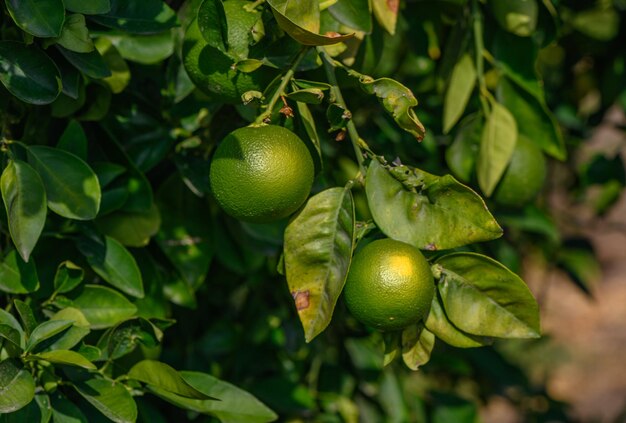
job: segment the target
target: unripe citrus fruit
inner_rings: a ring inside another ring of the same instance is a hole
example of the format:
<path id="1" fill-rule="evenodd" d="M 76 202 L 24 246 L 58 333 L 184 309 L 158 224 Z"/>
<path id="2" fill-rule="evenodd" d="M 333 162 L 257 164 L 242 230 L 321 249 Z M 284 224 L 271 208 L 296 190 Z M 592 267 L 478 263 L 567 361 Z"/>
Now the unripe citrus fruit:
<path id="1" fill-rule="evenodd" d="M 527 137 L 520 135 L 518 140 L 510 162 L 501 180 L 497 186 L 494 193 L 494 200 L 501 205 L 511 207 L 520 207 L 533 200 L 543 186 L 547 171 L 545 158 L 540 148 Z"/>
<path id="2" fill-rule="evenodd" d="M 301 139 L 291 131 L 280 126 L 267 125 L 255 127 L 250 126 L 237 129 L 226 136 L 217 149 L 213 157 L 210 170 L 210 183 L 214 196 L 226 213 L 240 220 L 261 223 L 266 223 L 286 217 L 298 209 L 308 197 L 314 177 L 314 164 L 308 149 Z"/>
<path id="3" fill-rule="evenodd" d="M 425 318 L 429 310 L 435 291 L 433 276 L 428 263 L 418 248 L 406 243 L 390 239 L 372 241 L 355 254 L 349 271 L 344 289 L 344 297 L 349 310 L 358 321 L 383 331 L 400 330 Z"/>
<path id="4" fill-rule="evenodd" d="M 241 95 L 247 91 L 254 90 L 261 91 L 274 77 L 274 72 L 264 67 L 248 73 L 233 69 L 233 65 L 238 60 L 247 58 L 249 44 L 252 37 L 252 32 L 261 18 L 260 12 L 256 11 L 249 12 L 242 7 L 250 3 L 244 0 L 230 0 L 223 3 L 225 11 L 228 29 L 229 50 L 225 53 L 207 43 L 199 28 L 197 19 L 193 20 L 186 31 L 182 51 L 183 62 L 188 75 L 197 87 L 208 95 L 217 97 L 219 101 L 233 104 L 241 103 Z"/>

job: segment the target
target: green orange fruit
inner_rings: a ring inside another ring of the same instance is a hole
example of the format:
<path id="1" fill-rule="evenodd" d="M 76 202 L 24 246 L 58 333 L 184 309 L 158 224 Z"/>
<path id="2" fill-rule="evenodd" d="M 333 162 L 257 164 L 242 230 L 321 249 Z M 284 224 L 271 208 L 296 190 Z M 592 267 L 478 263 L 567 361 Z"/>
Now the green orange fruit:
<path id="1" fill-rule="evenodd" d="M 217 201 L 226 213 L 240 220 L 258 223 L 266 223 L 286 217 L 296 211 L 308 197 L 314 179 L 314 167 L 313 160 L 308 149 L 302 140 L 292 132 L 280 126 L 266 125 L 239 128 L 227 135 L 218 147 L 212 159 L 210 170 L 210 183 L 212 191 Z"/>
<path id="2" fill-rule="evenodd" d="M 390 239 L 375 240 L 364 247 L 355 254 L 349 271 L 344 289 L 344 298 L 349 310 L 356 319 L 367 325 L 383 331 L 401 330 L 426 318 L 435 292 L 434 280 L 429 264 L 418 248 L 406 243 Z"/>

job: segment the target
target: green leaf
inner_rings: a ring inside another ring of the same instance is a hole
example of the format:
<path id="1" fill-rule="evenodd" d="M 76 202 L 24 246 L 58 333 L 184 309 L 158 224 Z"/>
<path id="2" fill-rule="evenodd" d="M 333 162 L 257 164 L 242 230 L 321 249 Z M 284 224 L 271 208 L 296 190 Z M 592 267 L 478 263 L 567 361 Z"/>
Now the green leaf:
<path id="1" fill-rule="evenodd" d="M 34 355 L 33 358 L 44 360 L 54 364 L 69 365 L 91 370 L 95 370 L 96 366 L 88 360 L 82 355 L 77 352 L 68 350 L 54 350 L 52 351 L 44 352 Z"/>
<path id="2" fill-rule="evenodd" d="M 0 325 L 4 325 L 16 331 L 19 335 L 19 339 L 18 346 L 23 349 L 25 345 L 25 337 L 24 330 L 14 316 L 4 310 L 0 308 Z M 15 339 L 11 334 L 11 340 Z"/>
<path id="3" fill-rule="evenodd" d="M 33 330 L 26 344 L 26 352 L 32 351 L 39 345 L 45 341 L 58 335 L 63 333 L 73 325 L 73 321 L 67 320 L 50 320 L 42 323 Z"/>
<path id="4" fill-rule="evenodd" d="M 144 294 L 143 283 L 141 273 L 133 256 L 124 246 L 114 239 L 106 235 L 103 239 L 82 238 L 77 243 L 78 248 L 86 258 L 93 270 L 107 282 L 127 294 L 139 298 L 143 298 Z"/>
<path id="5" fill-rule="evenodd" d="M 321 104 L 324 98 L 324 92 L 317 88 L 309 88 L 305 89 L 301 89 L 293 91 L 287 94 L 287 98 L 295 101 L 304 103 L 309 104 Z"/>
<path id="6" fill-rule="evenodd" d="M 64 395 L 58 391 L 51 395 L 51 399 L 53 420 L 54 423 L 89 423 L 88 419 L 76 405 L 67 399 Z"/>
<path id="7" fill-rule="evenodd" d="M 538 53 L 538 47 L 531 37 L 519 37 L 503 31 L 497 31 L 495 34 L 493 48 L 493 54 L 496 60 L 496 66 L 510 79 L 537 99 L 543 102 L 544 94 L 542 84 L 539 80 L 536 68 Z"/>
<path id="8" fill-rule="evenodd" d="M 410 89 L 395 80 L 388 78 L 381 78 L 377 79 L 367 76 L 361 76 L 360 81 L 361 87 L 369 94 L 374 94 L 378 99 L 385 109 L 394 119 L 397 124 L 404 130 L 408 132 L 418 140 L 422 140 L 425 134 L 425 129 L 413 110 L 418 104 L 417 100 Z"/>
<path id="9" fill-rule="evenodd" d="M 13 41 L 0 41 L 0 80 L 9 92 L 24 102 L 39 105 L 52 103 L 61 92 L 61 79 L 59 71 L 55 64 L 44 52 L 34 45 L 28 46 L 22 43 Z"/>
<path id="10" fill-rule="evenodd" d="M 483 338 L 464 333 L 453 324 L 448 318 L 442 306 L 439 295 L 434 295 L 430 311 L 424 326 L 438 338 L 450 345 L 460 348 L 467 348 L 478 347 L 491 344 L 491 340 L 487 338 Z"/>
<path id="11" fill-rule="evenodd" d="M 228 27 L 223 2 L 220 0 L 203 0 L 198 10 L 197 21 L 198 28 L 207 44 L 225 53 L 228 51 Z"/>
<path id="12" fill-rule="evenodd" d="M 538 15 L 538 5 L 537 0 L 510 0 L 506 1 L 490 0 L 489 2 L 494 16 L 499 25 L 504 29 L 518 36 L 527 37 L 534 33 L 537 25 Z"/>
<path id="13" fill-rule="evenodd" d="M 478 410 L 476 404 L 461 398 L 446 395 L 439 398 L 437 398 L 438 406 L 433 410 L 432 419 L 432 423 L 446 423 L 450 422 L 461 423 L 474 423 L 481 420 L 478 416 Z"/>
<path id="14" fill-rule="evenodd" d="M 169 30 L 160 33 L 147 35 L 136 35 L 114 36 L 108 38 L 117 49 L 123 58 L 135 62 L 142 64 L 149 65 L 160 63 L 169 57 L 174 53 L 174 41 L 173 32 Z"/>
<path id="15" fill-rule="evenodd" d="M 500 78 L 496 91 L 498 100 L 511 112 L 518 124 L 519 133 L 536 142 L 547 154 L 559 160 L 564 160 L 567 154 L 563 138 L 560 129 L 556 120 L 545 104 L 527 91 L 510 82 L 505 78 Z"/>
<path id="16" fill-rule="evenodd" d="M 602 268 L 595 253 L 589 246 L 581 245 L 562 248 L 558 253 L 557 260 L 558 266 L 564 270 L 586 293 L 593 293 L 594 289 L 602 279 Z"/>
<path id="17" fill-rule="evenodd" d="M 28 164 L 19 160 L 11 160 L 3 172 L 0 181 L 2 195 L 7 215 L 9 230 L 12 239 L 17 249 L 24 261 L 28 262 L 30 255 L 40 236 L 46 220 L 46 196 L 43 183 L 38 173 Z"/>
<path id="18" fill-rule="evenodd" d="M 321 143 L 316 127 L 314 118 L 307 104 L 300 102 L 296 102 L 296 106 L 298 111 L 298 117 L 299 117 L 311 143 L 313 147 L 314 152 L 311 153 L 314 161 L 316 173 L 322 168 L 322 160 Z M 309 150 L 313 150 L 310 147 Z"/>
<path id="19" fill-rule="evenodd" d="M 383 366 L 389 365 L 394 359 L 400 355 L 401 351 L 401 332 L 395 331 L 393 332 L 387 332 L 383 334 L 384 347 L 384 351 Z"/>
<path id="20" fill-rule="evenodd" d="M 444 100 L 443 121 L 443 130 L 444 134 L 449 132 L 463 114 L 476 83 L 476 78 L 477 74 L 470 54 L 464 54 L 455 65 L 448 84 Z"/>
<path id="21" fill-rule="evenodd" d="M 88 153 L 88 141 L 85 133 L 81 125 L 78 121 L 71 119 L 56 145 L 59 148 L 73 154 L 86 162 Z"/>
<path id="22" fill-rule="evenodd" d="M 78 157 L 65 151 L 45 146 L 32 146 L 28 148 L 29 160 L 35 169 L 41 176 L 46 190 L 48 206 L 52 211 L 66 218 L 81 220 L 93 219 L 97 214 L 100 205 L 101 193 L 97 177 L 91 168 L 82 160 Z"/>
<path id="23" fill-rule="evenodd" d="M 54 284 L 55 292 L 60 293 L 66 293 L 72 290 L 81 283 L 84 277 L 84 270 L 72 262 L 68 260 L 61 263 L 57 268 L 54 279 Z"/>
<path id="24" fill-rule="evenodd" d="M 329 36 L 319 34 L 320 27 L 319 2 L 315 1 L 305 2 L 301 2 L 293 0 L 268 0 L 267 2 L 270 6 L 277 22 L 282 29 L 290 36 L 303 45 L 332 45 L 346 40 L 353 37 L 354 34 Z"/>
<path id="25" fill-rule="evenodd" d="M 44 393 L 37 393 L 34 398 L 35 400 L 30 402 L 25 406 L 16 411 L 9 414 L 4 414 L 0 415 L 0 422 L 5 423 L 22 423 L 26 422 L 31 423 L 49 423 L 51 416 L 51 410 L 48 396 Z"/>
<path id="26" fill-rule="evenodd" d="M 111 71 L 108 67 L 103 58 L 97 50 L 94 50 L 88 53 L 77 53 L 58 46 L 58 49 L 65 58 L 76 68 L 85 74 L 85 75 L 95 79 L 99 79 L 109 77 L 112 75 Z"/>
<path id="27" fill-rule="evenodd" d="M 0 290 L 10 293 L 21 294 L 25 294 L 37 291 L 40 285 L 34 260 L 31 260 L 27 263 L 22 260 L 15 250 L 11 250 L 4 258 L 0 264 Z"/>
<path id="28" fill-rule="evenodd" d="M 402 331 L 402 357 L 405 364 L 412 370 L 416 370 L 430 360 L 431 353 L 435 343 L 435 335 L 425 328 L 423 324 L 419 322 L 419 324 L 410 326 Z"/>
<path id="29" fill-rule="evenodd" d="M 37 37 L 56 37 L 60 35 L 65 17 L 63 0 L 7 0 L 5 4 L 11 16 L 15 22 L 20 28 L 28 33 Z"/>
<path id="30" fill-rule="evenodd" d="M 572 26 L 577 30 L 583 34 L 597 40 L 606 42 L 613 39 L 618 35 L 620 27 L 620 15 L 613 7 L 601 6 L 605 3 L 598 3 L 598 7 L 587 9 L 576 14 L 571 21 Z"/>
<path id="31" fill-rule="evenodd" d="M 160 32 L 173 27 L 177 24 L 177 20 L 176 13 L 164 2 L 160 0 L 143 0 L 140 2 L 131 2 L 124 0 L 110 0 L 111 4 L 111 10 L 105 14 L 95 15 L 90 18 L 100 24 L 111 28 L 120 29 L 127 32 L 144 34 Z"/>
<path id="32" fill-rule="evenodd" d="M 187 383 L 207 396 L 219 400 L 196 400 L 183 397 L 153 386 L 148 386 L 151 392 L 163 399 L 177 406 L 185 409 L 215 416 L 223 423 L 262 423 L 274 421 L 278 418 L 276 414 L 251 394 L 235 386 L 204 373 L 188 371 L 184 371 L 179 373 Z"/>
<path id="33" fill-rule="evenodd" d="M 105 416 L 116 423 L 134 423 L 137 418 L 137 408 L 136 404 L 128 390 L 120 383 L 94 376 L 90 379 L 74 383 L 74 387 L 78 393 Z"/>
<path id="34" fill-rule="evenodd" d="M 26 334 L 30 335 L 33 330 L 37 327 L 38 323 L 30 306 L 26 303 L 16 298 L 13 302 L 25 329 Z"/>
<path id="35" fill-rule="evenodd" d="M 0 413 L 11 413 L 17 411 L 31 402 L 34 397 L 35 386 L 35 382 L 29 371 L 23 367 L 21 363 L 16 359 L 6 359 L 0 362 Z"/>
<path id="36" fill-rule="evenodd" d="M 445 157 L 447 165 L 454 176 L 464 183 L 469 183 L 473 178 L 475 171 L 476 159 L 480 146 L 480 141 L 483 129 L 483 123 L 482 116 L 478 114 L 474 114 L 469 116 L 460 123 L 458 130 L 451 145 L 447 148 Z"/>
<path id="37" fill-rule="evenodd" d="M 538 305 L 524 282 L 515 274 L 499 263 L 485 256 L 473 253 L 453 253 L 437 260 L 441 273 L 438 287 L 446 314 L 453 324 L 466 333 L 481 336 L 508 338 L 536 338 L 540 336 Z"/>
<path id="38" fill-rule="evenodd" d="M 461 184 L 449 175 L 438 177 L 414 168 L 399 166 L 388 169 L 373 159 L 367 171 L 366 184 L 366 193 L 371 213 L 377 225 L 388 237 L 414 245 L 420 249 L 435 250 L 454 248 L 471 243 L 495 239 L 502 235 L 502 230 L 487 209 L 483 200 L 471 189 Z"/>
<path id="39" fill-rule="evenodd" d="M 79 296 L 72 301 L 73 306 L 80 310 L 88 321 L 92 329 L 100 329 L 110 327 L 134 315 L 137 311 L 136 306 L 131 303 L 122 295 L 116 291 L 106 287 L 95 285 L 87 285 Z"/>
<path id="40" fill-rule="evenodd" d="M 372 0 L 372 7 L 376 18 L 378 22 L 389 34 L 394 35 L 395 33 L 398 13 L 400 1 L 380 0 Z"/>
<path id="41" fill-rule="evenodd" d="M 295 303 L 305 334 L 305 338 L 308 343 L 325 329 L 330 323 L 336 302 L 343 288 L 350 264 L 354 242 L 355 221 L 352 195 L 349 188 L 330 188 L 308 199 L 301 210 L 286 228 L 284 238 L 284 259 L 287 282 Z"/>
<path id="42" fill-rule="evenodd" d="M 110 0 L 63 0 L 66 9 L 71 12 L 91 15 L 96 14 L 103 14 L 109 12 L 111 8 Z"/>
<path id="43" fill-rule="evenodd" d="M 133 366 L 128 372 L 127 376 L 132 379 L 148 384 L 152 388 L 157 388 L 178 395 L 189 398 L 198 399 L 209 399 L 210 397 L 197 390 L 190 385 L 180 376 L 178 372 L 167 364 L 152 360 L 142 360 Z"/>
<path id="44" fill-rule="evenodd" d="M 96 40 L 95 45 L 96 48 L 101 55 L 106 65 L 112 74 L 102 80 L 108 85 L 112 92 L 116 94 L 122 92 L 129 84 L 131 77 L 130 70 L 126 62 L 116 47 L 111 42 L 108 38 L 102 37 Z"/>
<path id="45" fill-rule="evenodd" d="M 6 350 L 9 357 L 13 357 L 17 356 L 22 353 L 21 342 L 21 336 L 19 331 L 8 325 L 4 323 L 0 323 L 0 345 Z M 4 340 L 8 341 L 10 344 L 2 341 Z"/>
<path id="46" fill-rule="evenodd" d="M 157 243 L 188 285 L 194 289 L 200 286 L 205 279 L 214 254 L 213 247 L 213 238 L 210 227 L 206 223 L 206 218 L 211 214 L 205 201 L 199 198 L 188 189 L 178 175 L 172 175 L 161 186 L 157 192 L 156 201 L 161 212 L 162 224 L 156 239 Z"/>
<path id="47" fill-rule="evenodd" d="M 130 353 L 140 344 L 148 348 L 154 348 L 160 344 L 163 336 L 162 331 L 146 319 L 140 317 L 127 320 L 107 330 L 102 336 L 98 342 L 98 346 L 102 352 L 100 359 L 109 360 L 114 360 Z"/>
<path id="48" fill-rule="evenodd" d="M 144 247 L 150 242 L 150 238 L 157 233 L 161 224 L 161 219 L 159 209 L 154 205 L 146 212 L 131 212 L 117 211 L 97 219 L 95 223 L 99 230 L 104 234 L 113 238 L 125 246 L 134 247 Z"/>
<path id="49" fill-rule="evenodd" d="M 371 33 L 372 29 L 371 6 L 369 0 L 338 0 L 336 3 L 329 7 L 329 11 L 334 18 L 341 23 L 353 29 L 367 33 Z"/>
<path id="50" fill-rule="evenodd" d="M 84 15 L 80 14 L 72 14 L 67 16 L 60 36 L 54 41 L 66 49 L 79 53 L 88 53 L 94 50 L 94 46 L 93 42 L 90 38 Z"/>
<path id="51" fill-rule="evenodd" d="M 515 119 L 506 107 L 496 102 L 493 102 L 491 112 L 488 117 L 482 132 L 480 147 L 477 163 L 477 170 L 478 184 L 485 195 L 489 197 L 493 192 L 497 184 L 500 180 L 510 160 L 516 145 L 518 136 L 518 129 Z"/>
<path id="52" fill-rule="evenodd" d="M 66 307 L 53 315 L 49 320 L 62 320 L 71 321 L 73 324 L 63 335 L 48 345 L 44 350 L 48 351 L 60 349 L 61 350 L 69 350 L 78 344 L 90 331 L 89 327 L 90 325 L 83 313 L 75 307 Z"/>

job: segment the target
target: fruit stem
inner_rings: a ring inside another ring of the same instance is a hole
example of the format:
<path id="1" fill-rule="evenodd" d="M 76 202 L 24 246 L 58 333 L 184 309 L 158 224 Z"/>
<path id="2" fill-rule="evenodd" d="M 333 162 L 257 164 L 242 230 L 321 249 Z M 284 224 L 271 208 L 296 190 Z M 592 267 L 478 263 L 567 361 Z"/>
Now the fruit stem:
<path id="1" fill-rule="evenodd" d="M 331 93 L 334 98 L 335 102 L 339 104 L 344 110 L 348 111 L 348 108 L 343 97 L 336 78 L 334 61 L 322 47 L 318 47 L 318 52 L 324 64 L 328 82 L 331 86 Z M 346 126 L 355 154 L 361 174 L 366 175 L 366 169 L 364 165 L 364 155 L 360 145 L 361 140 L 353 120 L 351 117 L 347 122 Z"/>
<path id="2" fill-rule="evenodd" d="M 489 97 L 489 93 L 484 76 L 484 59 L 483 24 L 483 17 L 479 7 L 478 0 L 473 0 L 472 5 L 473 29 L 474 34 L 475 56 L 475 64 L 479 86 L 480 96 L 479 96 L 484 115 L 488 116 L 490 111 L 487 99 Z"/>
<path id="3" fill-rule="evenodd" d="M 269 123 L 271 120 L 271 116 L 274 108 L 279 99 L 284 96 L 285 88 L 291 80 L 295 73 L 296 68 L 308 52 L 311 47 L 304 46 L 295 58 L 287 71 L 282 78 L 281 82 L 269 102 L 266 106 L 266 110 L 257 117 L 255 121 L 255 124 Z"/>

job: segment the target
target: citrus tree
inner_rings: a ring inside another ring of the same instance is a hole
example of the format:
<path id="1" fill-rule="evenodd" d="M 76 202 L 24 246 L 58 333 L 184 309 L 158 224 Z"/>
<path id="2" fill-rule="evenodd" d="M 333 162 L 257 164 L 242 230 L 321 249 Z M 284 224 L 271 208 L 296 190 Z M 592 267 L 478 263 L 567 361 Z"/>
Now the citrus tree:
<path id="1" fill-rule="evenodd" d="M 562 415 L 562 407 L 531 383 L 511 355 L 487 346 L 503 338 L 534 339 L 541 337 L 538 303 L 518 274 L 521 252 L 538 242 L 545 257 L 571 273 L 587 289 L 593 255 L 587 244 L 564 242 L 545 205 L 547 163 L 567 160 L 568 147 L 562 131 L 587 125 L 559 95 L 561 61 L 549 55 L 578 50 L 557 43 L 571 35 L 600 45 L 617 37 L 622 3 L 559 9 L 549 0 L 462 0 L 401 2 L 388 0 L 186 0 L 6 0 L 0 11 L 0 116 L 2 151 L 0 242 L 0 419 L 10 421 L 185 421 L 264 422 L 278 419 L 298 421 L 476 421 L 479 404 L 492 394 L 519 387 L 509 398 L 523 414 L 543 420 Z M 577 189 L 600 183 L 605 193 L 597 211 L 607 211 L 625 182 L 612 174 L 595 179 L 589 164 Z M 624 89 L 623 56 L 616 69 L 612 94 Z M 609 101 L 589 113 L 603 113 Z"/>

